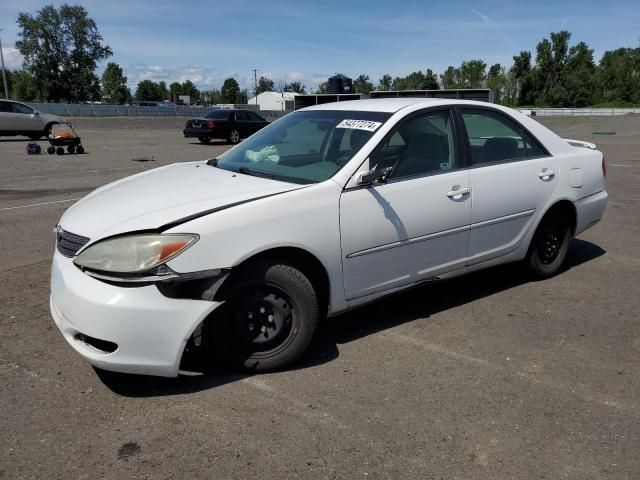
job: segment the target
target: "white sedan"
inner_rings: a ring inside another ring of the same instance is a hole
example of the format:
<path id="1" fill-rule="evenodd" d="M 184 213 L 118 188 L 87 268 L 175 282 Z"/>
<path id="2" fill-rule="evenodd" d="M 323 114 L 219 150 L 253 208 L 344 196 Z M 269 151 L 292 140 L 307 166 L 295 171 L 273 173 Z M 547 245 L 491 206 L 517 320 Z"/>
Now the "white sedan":
<path id="1" fill-rule="evenodd" d="M 593 144 L 561 138 L 531 118 L 507 108 L 480 102 L 407 98 L 343 102 L 306 108 L 283 117 L 216 159 L 157 168 L 101 187 L 68 209 L 56 226 L 57 246 L 52 265 L 51 313 L 70 346 L 97 368 L 123 372 L 168 376 L 177 376 L 185 346 L 207 348 L 231 363 L 256 371 L 282 368 L 297 359 L 308 347 L 320 319 L 372 301 L 384 295 L 431 281 L 442 280 L 494 265 L 520 261 L 538 278 L 551 276 L 561 268 L 571 238 L 601 220 L 607 203 L 604 157 Z"/>

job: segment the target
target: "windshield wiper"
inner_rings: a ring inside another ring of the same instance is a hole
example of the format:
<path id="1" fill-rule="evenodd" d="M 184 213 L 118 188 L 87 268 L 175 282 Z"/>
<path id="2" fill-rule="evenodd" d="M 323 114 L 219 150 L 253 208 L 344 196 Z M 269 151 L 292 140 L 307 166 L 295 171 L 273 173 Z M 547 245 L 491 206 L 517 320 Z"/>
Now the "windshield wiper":
<path id="1" fill-rule="evenodd" d="M 253 170 L 246 167 L 239 167 L 237 171 L 240 173 L 248 175 L 260 177 L 273 179 L 274 175 L 267 173 Z"/>

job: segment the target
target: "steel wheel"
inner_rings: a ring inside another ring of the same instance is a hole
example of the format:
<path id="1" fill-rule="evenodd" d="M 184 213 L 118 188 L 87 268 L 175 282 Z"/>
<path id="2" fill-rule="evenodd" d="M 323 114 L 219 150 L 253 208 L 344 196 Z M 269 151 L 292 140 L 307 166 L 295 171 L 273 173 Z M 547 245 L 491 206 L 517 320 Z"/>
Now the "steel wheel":
<path id="1" fill-rule="evenodd" d="M 543 265 L 548 266 L 552 265 L 556 261 L 557 261 L 562 247 L 563 233 L 557 225 L 549 224 L 541 233 L 541 234 L 537 240 L 537 246 L 536 250 L 539 260 Z"/>
<path id="2" fill-rule="evenodd" d="M 299 321 L 295 305 L 287 293 L 275 286 L 266 285 L 245 290 L 239 299 L 239 307 L 235 316 L 234 326 L 237 337 L 243 345 L 244 349 L 251 352 L 254 357 L 265 357 L 273 355 L 287 348 L 296 332 Z"/>
<path id="3" fill-rule="evenodd" d="M 316 293 L 313 286 L 305 274 L 294 266 L 274 262 L 249 265 L 237 271 L 230 280 L 230 285 L 221 295 L 225 302 L 213 315 L 207 328 L 207 337 L 214 355 L 228 363 L 246 370 L 265 371 L 280 369 L 292 363 L 306 350 L 319 321 L 319 308 Z"/>
<path id="4" fill-rule="evenodd" d="M 547 278 L 556 274 L 562 265 L 566 256 L 571 238 L 571 221 L 565 216 L 557 212 L 551 212 L 548 216 L 543 219 L 535 233 L 529 249 L 526 262 L 532 275 L 537 278 Z"/>

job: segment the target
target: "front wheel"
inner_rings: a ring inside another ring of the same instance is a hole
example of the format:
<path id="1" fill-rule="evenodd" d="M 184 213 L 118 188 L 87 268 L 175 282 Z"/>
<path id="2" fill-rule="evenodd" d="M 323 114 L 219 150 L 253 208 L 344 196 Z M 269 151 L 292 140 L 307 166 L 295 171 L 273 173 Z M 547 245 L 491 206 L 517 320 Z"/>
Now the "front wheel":
<path id="1" fill-rule="evenodd" d="M 229 134 L 229 138 L 228 139 L 231 144 L 235 144 L 239 143 L 240 139 L 240 134 L 238 130 L 237 129 L 233 129 Z"/>
<path id="2" fill-rule="evenodd" d="M 304 273 L 291 265 L 275 263 L 261 263 L 237 272 L 233 285 L 224 296 L 226 301 L 220 308 L 213 319 L 210 342 L 217 353 L 222 355 L 225 360 L 244 369 L 258 372 L 280 369 L 290 365 L 306 350 L 316 329 L 319 319 L 319 310 L 317 296 L 311 283 Z"/>
<path id="3" fill-rule="evenodd" d="M 556 274 L 561 267 L 566 257 L 571 237 L 571 228 L 570 223 L 564 215 L 555 213 L 550 213 L 541 222 L 533 237 L 526 260 L 526 264 L 531 274 L 536 278 L 542 279 L 550 277 Z"/>

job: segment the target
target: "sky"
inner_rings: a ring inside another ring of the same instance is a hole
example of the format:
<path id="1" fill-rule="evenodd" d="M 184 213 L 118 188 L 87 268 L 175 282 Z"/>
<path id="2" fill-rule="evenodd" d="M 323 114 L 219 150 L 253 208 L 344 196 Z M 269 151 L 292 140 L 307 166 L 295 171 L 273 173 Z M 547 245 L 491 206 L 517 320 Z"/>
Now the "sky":
<path id="1" fill-rule="evenodd" d="M 66 0 L 71 4 L 83 5 L 97 24 L 106 44 L 112 48 L 113 56 L 107 59 L 122 65 L 131 88 L 144 79 L 167 82 L 191 80 L 200 88 L 220 88 L 225 78 L 235 77 L 243 88 L 253 87 L 253 69 L 278 83 L 288 81 L 301 81 L 309 90 L 339 71 L 353 78 L 363 73 L 369 75 L 375 86 L 384 73 L 400 77 L 428 67 L 441 74 L 448 65 L 459 65 L 462 61 L 479 58 L 489 64 L 512 65 L 512 56 L 523 50 L 535 51 L 536 44 L 551 32 L 567 29 L 572 33 L 572 44 L 583 40 L 592 48 L 597 60 L 605 50 L 640 46 L 640 0 L 547 0 L 525 1 L 488 0 L 429 1 L 349 0 L 296 1 L 238 0 L 193 2 L 169 0 Z M 21 68 L 22 59 L 14 46 L 18 36 L 17 16 L 19 12 L 35 13 L 45 5 L 66 3 L 56 0 L 0 0 L 0 34 L 6 66 L 11 69 Z"/>

